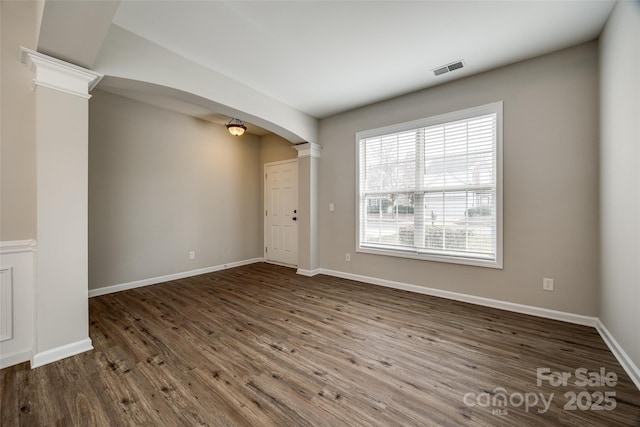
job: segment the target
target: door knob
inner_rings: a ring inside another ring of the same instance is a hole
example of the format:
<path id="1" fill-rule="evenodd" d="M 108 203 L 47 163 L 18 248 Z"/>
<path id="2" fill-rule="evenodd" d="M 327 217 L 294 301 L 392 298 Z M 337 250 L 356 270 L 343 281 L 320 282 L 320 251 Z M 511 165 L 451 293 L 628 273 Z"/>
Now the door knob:
<path id="1" fill-rule="evenodd" d="M 297 217 L 292 217 L 292 220 L 296 221 L 297 219 Z"/>

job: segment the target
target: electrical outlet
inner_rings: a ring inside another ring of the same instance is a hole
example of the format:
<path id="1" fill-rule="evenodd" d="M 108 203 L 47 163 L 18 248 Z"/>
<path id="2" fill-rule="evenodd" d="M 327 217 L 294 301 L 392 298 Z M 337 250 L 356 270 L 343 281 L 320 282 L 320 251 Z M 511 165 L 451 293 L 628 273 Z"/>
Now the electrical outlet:
<path id="1" fill-rule="evenodd" d="M 195 256 L 195 251 L 190 251 L 189 254 L 189 258 L 190 260 L 194 260 L 196 255 Z"/>
<path id="2" fill-rule="evenodd" d="M 335 207 L 334 208 L 334 203 L 330 203 L 329 206 L 329 211 L 332 212 L 334 211 Z"/>
<path id="3" fill-rule="evenodd" d="M 550 291 L 554 291 L 554 279 L 552 278 L 543 278 L 543 290 Z"/>
<path id="4" fill-rule="evenodd" d="M 345 253 L 345 261 L 349 262 L 350 260 L 351 262 L 351 258 L 350 253 Z"/>

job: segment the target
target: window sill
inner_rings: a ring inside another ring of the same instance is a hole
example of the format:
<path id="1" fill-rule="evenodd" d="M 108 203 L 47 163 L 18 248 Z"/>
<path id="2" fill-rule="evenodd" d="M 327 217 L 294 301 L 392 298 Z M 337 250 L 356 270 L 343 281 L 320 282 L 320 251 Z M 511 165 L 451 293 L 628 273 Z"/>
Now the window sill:
<path id="1" fill-rule="evenodd" d="M 502 260 L 500 259 L 496 260 L 490 259 L 485 260 L 474 258 L 467 258 L 460 256 L 416 253 L 417 252 L 405 251 L 400 249 L 396 250 L 386 249 L 367 246 L 360 246 L 356 248 L 356 252 L 361 253 L 389 256 L 427 261 L 448 263 L 480 267 L 499 269 L 503 269 Z"/>

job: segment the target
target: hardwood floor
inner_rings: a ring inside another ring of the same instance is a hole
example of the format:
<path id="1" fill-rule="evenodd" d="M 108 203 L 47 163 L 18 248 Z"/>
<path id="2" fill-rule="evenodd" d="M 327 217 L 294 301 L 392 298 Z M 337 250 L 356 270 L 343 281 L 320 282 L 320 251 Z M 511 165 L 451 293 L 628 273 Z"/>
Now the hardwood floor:
<path id="1" fill-rule="evenodd" d="M 182 425 L 245 426 L 407 426 L 411 425 L 476 426 L 640 426 L 640 394 L 594 329 L 324 276 L 304 277 L 287 268 L 265 264 L 247 266 L 90 299 L 90 335 L 96 350 L 32 370 L 25 363 L 0 371 L 1 426 L 173 426 Z M 609 376 L 609 385 L 576 386 L 576 372 L 581 367 L 591 373 L 616 373 L 616 382 Z M 545 380 L 537 386 L 536 368 L 572 373 L 566 385 L 554 386 Z M 575 410 L 564 409 L 572 393 L 577 397 Z M 595 402 L 614 410 L 582 410 Z"/>

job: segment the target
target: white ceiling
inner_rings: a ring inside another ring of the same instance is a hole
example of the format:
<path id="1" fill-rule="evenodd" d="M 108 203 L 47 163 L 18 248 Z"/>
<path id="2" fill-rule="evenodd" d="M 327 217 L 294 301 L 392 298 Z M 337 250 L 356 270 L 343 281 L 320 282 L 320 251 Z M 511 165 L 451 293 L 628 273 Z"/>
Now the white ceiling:
<path id="1" fill-rule="evenodd" d="M 561 49 L 597 38 L 614 4 L 613 0 L 567 1 L 242 1 L 154 1 L 124 0 L 114 16 L 113 23 L 190 60 L 236 80 L 279 101 L 315 117 L 322 118 L 357 107 Z M 439 77 L 433 76 L 432 69 L 460 59 L 464 60 L 466 67 Z"/>

